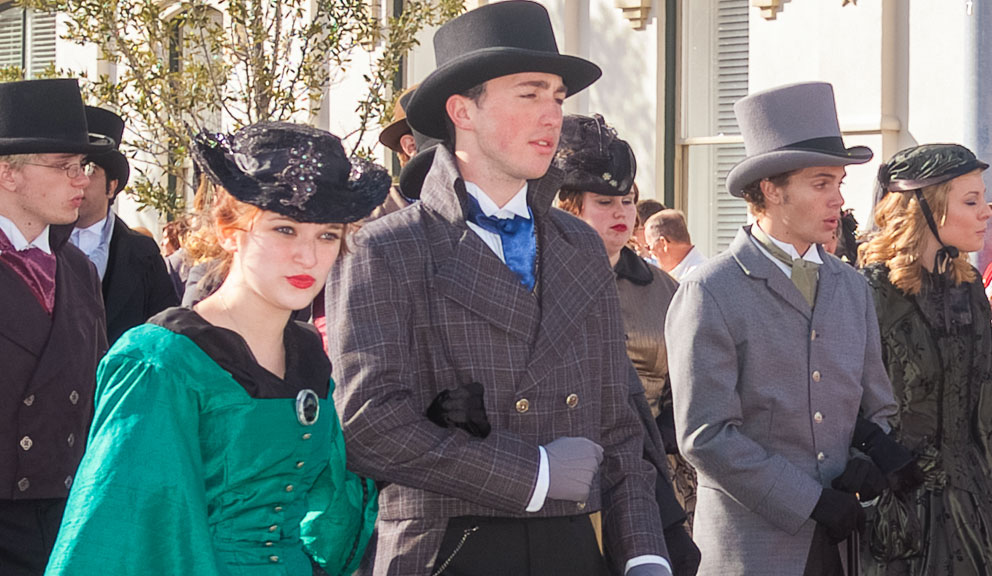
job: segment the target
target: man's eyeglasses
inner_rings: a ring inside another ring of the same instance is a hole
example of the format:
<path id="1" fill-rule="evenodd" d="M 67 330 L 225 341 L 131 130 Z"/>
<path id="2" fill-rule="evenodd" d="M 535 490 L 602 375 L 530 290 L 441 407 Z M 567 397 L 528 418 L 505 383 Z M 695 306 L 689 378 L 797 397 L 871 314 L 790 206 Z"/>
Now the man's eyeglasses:
<path id="1" fill-rule="evenodd" d="M 45 167 L 64 171 L 69 180 L 77 178 L 82 174 L 89 176 L 93 175 L 95 165 L 91 162 L 78 162 L 61 165 L 52 165 L 36 163 L 23 163 L 25 164 L 34 166 Z"/>

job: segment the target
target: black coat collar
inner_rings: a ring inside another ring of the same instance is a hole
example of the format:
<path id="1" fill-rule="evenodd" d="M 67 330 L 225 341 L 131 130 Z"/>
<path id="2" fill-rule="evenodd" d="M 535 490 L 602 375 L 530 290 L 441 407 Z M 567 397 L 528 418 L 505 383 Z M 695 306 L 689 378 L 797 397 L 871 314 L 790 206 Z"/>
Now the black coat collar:
<path id="1" fill-rule="evenodd" d="M 653 279 L 653 275 L 650 268 L 647 263 L 632 250 L 627 247 L 623 247 L 620 252 L 620 256 L 617 263 L 614 267 L 614 271 L 618 278 L 623 278 L 637 285 L 643 286 L 651 283 Z"/>

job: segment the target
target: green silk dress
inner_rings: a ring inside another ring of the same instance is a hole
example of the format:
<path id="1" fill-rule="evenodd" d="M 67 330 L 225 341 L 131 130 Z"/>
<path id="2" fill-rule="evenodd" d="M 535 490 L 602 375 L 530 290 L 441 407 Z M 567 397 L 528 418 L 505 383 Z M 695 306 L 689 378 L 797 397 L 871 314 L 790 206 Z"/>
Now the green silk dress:
<path id="1" fill-rule="evenodd" d="M 86 452 L 70 494 L 60 532 L 46 574 L 181 575 L 202 576 L 309 575 L 315 572 L 311 559 L 329 574 L 350 574 L 356 569 L 372 531 L 377 512 L 375 484 L 345 469 L 345 444 L 330 393 L 333 387 L 326 358 L 326 386 L 316 398 L 319 408 L 315 421 L 307 422 L 297 406 L 297 386 L 288 382 L 296 373 L 313 383 L 314 349 L 322 355 L 317 333 L 303 335 L 309 355 L 289 346 L 291 325 L 287 327 L 287 383 L 287 397 L 270 397 L 273 389 L 249 392 L 252 370 L 242 370 L 237 380 L 189 337 L 159 325 L 145 324 L 126 333 L 99 366 L 94 419 Z M 239 357 L 259 374 L 246 345 L 224 361 L 237 373 Z M 192 316 L 215 331 L 193 312 L 172 310 L 173 315 Z M 296 339 L 303 328 L 294 327 Z"/>

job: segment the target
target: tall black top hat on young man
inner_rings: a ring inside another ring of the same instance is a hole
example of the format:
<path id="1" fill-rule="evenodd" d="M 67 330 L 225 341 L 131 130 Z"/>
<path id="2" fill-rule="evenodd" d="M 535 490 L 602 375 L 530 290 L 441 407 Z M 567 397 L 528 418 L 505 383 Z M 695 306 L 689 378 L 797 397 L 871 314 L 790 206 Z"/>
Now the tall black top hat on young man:
<path id="1" fill-rule="evenodd" d="M 624 196 L 631 191 L 636 173 L 636 161 L 631 148 L 626 142 L 618 138 L 615 130 L 607 124 L 601 115 L 597 114 L 591 117 L 578 115 L 568 115 L 564 118 L 559 145 L 554 162 L 555 166 L 564 171 L 564 180 L 560 189 L 595 193 L 610 196 Z"/>
<path id="2" fill-rule="evenodd" d="M 106 151 L 113 147 L 113 142 L 105 137 L 91 135 L 88 129 L 82 100 L 76 79 L 45 79 L 0 83 L 0 155 L 47 153 L 87 154 Z"/>
<path id="3" fill-rule="evenodd" d="M 559 53 L 548 14 L 544 6 L 528 1 L 508 1 L 485 5 L 445 23 L 434 35 L 435 58 L 437 67 L 420 85 L 407 107 L 407 120 L 412 128 L 434 138 L 445 139 L 445 106 L 449 97 L 466 91 L 491 79 L 523 72 L 543 72 L 561 76 L 570 96 L 582 90 L 600 77 L 601 71 L 598 66 L 584 59 Z"/>
<path id="4" fill-rule="evenodd" d="M 366 216 L 386 198 L 392 180 L 384 168 L 358 158 L 352 162 L 346 155 L 339 138 L 328 132 L 305 125 L 282 122 L 262 122 L 248 126 L 229 135 L 202 132 L 196 136 L 193 150 L 194 160 L 214 183 L 223 187 L 238 200 L 291 218 L 300 222 L 339 223 L 354 222 Z"/>
<path id="5" fill-rule="evenodd" d="M 113 141 L 114 148 L 106 152 L 87 155 L 87 160 L 100 166 L 106 173 L 107 181 L 116 180 L 117 184 L 114 192 L 116 196 L 127 184 L 130 172 L 129 164 L 126 158 L 119 150 L 124 130 L 124 121 L 120 116 L 110 110 L 86 105 L 85 110 L 87 122 L 90 133 L 107 137 Z"/>
<path id="6" fill-rule="evenodd" d="M 869 148 L 862 146 L 846 148 L 841 136 L 832 86 L 822 81 L 781 86 L 750 95 L 736 102 L 734 109 L 744 141 L 747 157 L 732 168 L 726 180 L 728 190 L 733 196 L 741 197 L 746 186 L 758 180 L 791 171 L 816 166 L 841 166 L 868 162 L 874 156 Z"/>

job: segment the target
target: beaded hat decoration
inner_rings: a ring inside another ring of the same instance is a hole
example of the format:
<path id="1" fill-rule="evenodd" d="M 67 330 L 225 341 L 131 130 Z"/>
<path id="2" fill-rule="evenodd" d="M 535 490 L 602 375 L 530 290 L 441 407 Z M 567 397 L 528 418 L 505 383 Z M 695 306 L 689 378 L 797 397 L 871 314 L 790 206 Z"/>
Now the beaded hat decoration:
<path id="1" fill-rule="evenodd" d="M 391 184 L 390 176 L 382 167 L 362 159 L 348 159 L 339 138 L 328 132 L 305 125 L 283 122 L 263 122 L 248 126 L 229 135 L 202 132 L 194 138 L 193 155 L 198 165 L 214 183 L 223 187 L 239 200 L 289 217 L 300 222 L 354 222 L 366 216 L 385 199 Z"/>

